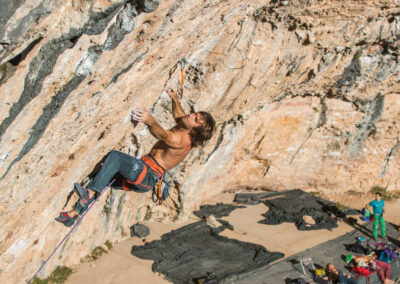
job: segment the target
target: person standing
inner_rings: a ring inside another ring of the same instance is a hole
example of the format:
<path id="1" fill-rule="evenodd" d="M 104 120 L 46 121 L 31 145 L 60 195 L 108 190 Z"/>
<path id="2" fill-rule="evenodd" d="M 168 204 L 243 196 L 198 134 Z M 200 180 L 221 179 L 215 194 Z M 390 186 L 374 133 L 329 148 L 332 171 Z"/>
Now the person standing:
<path id="1" fill-rule="evenodd" d="M 373 228 L 373 238 L 376 240 L 378 236 L 378 228 L 380 225 L 381 232 L 381 236 L 382 238 L 386 238 L 386 227 L 385 222 L 383 217 L 384 209 L 383 209 L 385 204 L 381 194 L 382 193 L 376 192 L 375 195 L 376 198 L 368 204 L 372 208 L 373 212 L 374 223 Z"/>

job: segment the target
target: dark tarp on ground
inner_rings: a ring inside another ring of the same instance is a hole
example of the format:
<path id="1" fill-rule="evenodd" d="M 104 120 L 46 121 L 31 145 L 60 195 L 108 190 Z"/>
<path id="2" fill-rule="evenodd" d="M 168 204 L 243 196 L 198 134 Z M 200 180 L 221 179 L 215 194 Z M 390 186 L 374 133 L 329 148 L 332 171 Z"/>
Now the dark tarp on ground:
<path id="1" fill-rule="evenodd" d="M 193 283 L 193 279 L 207 275 L 207 273 L 213 273 L 221 280 L 229 275 L 252 270 L 261 267 L 266 266 L 270 263 L 284 256 L 281 252 L 270 252 L 263 247 L 255 244 L 243 242 L 218 235 L 217 231 L 206 225 L 205 221 L 200 221 L 162 235 L 161 240 L 152 241 L 143 246 L 133 246 L 131 253 L 136 256 L 145 259 L 152 259 L 155 261 L 152 268 L 154 272 L 159 272 L 165 275 L 165 277 L 174 283 Z"/>
<path id="2" fill-rule="evenodd" d="M 268 191 L 267 192 L 255 193 L 237 193 L 235 196 L 234 201 L 241 204 L 252 205 L 256 205 L 262 202 L 263 199 L 279 195 L 281 195 L 285 192 Z"/>
<path id="3" fill-rule="evenodd" d="M 200 210 L 192 212 L 198 217 L 201 218 L 205 218 L 211 216 L 209 215 L 213 215 L 217 218 L 221 218 L 227 216 L 229 216 L 232 211 L 239 208 L 247 208 L 244 206 L 236 206 L 231 204 L 227 204 L 219 203 L 215 205 L 204 205 L 200 207 Z"/>
<path id="4" fill-rule="evenodd" d="M 300 190 L 296 189 L 296 190 L 287 191 L 279 193 L 275 193 L 269 197 L 273 196 L 275 198 L 262 200 L 263 202 L 269 209 L 263 216 L 266 218 L 258 223 L 270 225 L 276 225 L 285 222 L 295 223 L 297 228 L 301 230 L 331 229 L 337 227 L 337 219 L 332 217 L 332 206 L 334 203 L 323 199 Z M 302 218 L 306 215 L 312 216 L 312 217 L 316 223 L 308 226 L 307 225 Z"/>

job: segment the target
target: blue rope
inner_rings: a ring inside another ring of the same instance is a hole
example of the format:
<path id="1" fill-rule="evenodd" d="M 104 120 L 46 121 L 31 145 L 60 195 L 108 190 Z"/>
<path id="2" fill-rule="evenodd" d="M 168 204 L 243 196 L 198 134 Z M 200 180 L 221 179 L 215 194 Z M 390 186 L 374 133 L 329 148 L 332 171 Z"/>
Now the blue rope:
<path id="1" fill-rule="evenodd" d="M 84 214 L 80 217 L 76 223 L 67 234 L 63 239 L 57 246 L 46 260 L 35 274 L 28 282 L 28 284 L 30 284 L 38 274 L 41 270 L 47 263 L 52 256 L 53 256 L 56 251 L 67 238 L 72 232 L 75 228 L 82 220 L 89 211 L 93 206 L 96 202 L 106 190 L 108 188 L 113 184 L 116 179 L 113 179 L 107 187 L 101 192 L 99 197 L 96 199 L 94 201 L 89 207 Z"/>

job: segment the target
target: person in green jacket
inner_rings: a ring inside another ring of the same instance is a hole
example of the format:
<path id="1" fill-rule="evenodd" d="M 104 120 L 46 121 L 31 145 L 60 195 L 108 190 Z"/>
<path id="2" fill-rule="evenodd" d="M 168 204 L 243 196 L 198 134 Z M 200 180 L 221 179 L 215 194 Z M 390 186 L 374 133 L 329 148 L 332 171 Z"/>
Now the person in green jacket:
<path id="1" fill-rule="evenodd" d="M 383 216 L 384 208 L 383 210 L 384 205 L 384 201 L 380 192 L 375 193 L 376 199 L 370 202 L 368 205 L 372 208 L 374 221 L 373 232 L 373 238 L 377 240 L 378 234 L 378 228 L 380 225 L 381 231 L 381 236 L 382 238 L 386 238 L 386 227 L 385 222 Z"/>

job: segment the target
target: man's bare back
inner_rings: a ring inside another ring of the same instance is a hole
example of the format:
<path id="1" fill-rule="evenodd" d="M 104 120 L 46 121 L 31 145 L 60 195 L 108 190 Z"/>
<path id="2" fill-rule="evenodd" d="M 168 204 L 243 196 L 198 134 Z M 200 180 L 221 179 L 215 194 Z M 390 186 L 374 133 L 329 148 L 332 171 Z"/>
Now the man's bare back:
<path id="1" fill-rule="evenodd" d="M 190 135 L 181 131 L 182 133 L 182 146 L 179 148 L 173 148 L 167 145 L 167 144 L 160 140 L 154 145 L 150 152 L 150 153 L 154 158 L 166 171 L 176 166 L 183 161 L 192 148 L 191 145 Z"/>

